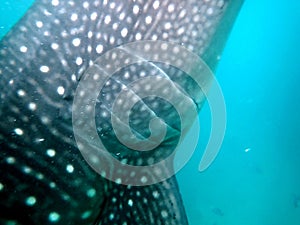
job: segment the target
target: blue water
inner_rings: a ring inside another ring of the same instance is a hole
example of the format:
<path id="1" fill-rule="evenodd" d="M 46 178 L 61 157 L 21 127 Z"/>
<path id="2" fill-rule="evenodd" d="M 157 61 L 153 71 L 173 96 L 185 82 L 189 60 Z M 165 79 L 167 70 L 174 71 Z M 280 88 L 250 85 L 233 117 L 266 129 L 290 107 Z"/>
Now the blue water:
<path id="1" fill-rule="evenodd" d="M 198 148 L 192 159 L 178 175 L 179 180 L 188 216 L 192 225 L 299 225 L 300 219 L 300 195 L 300 59 L 300 2 L 296 0 L 285 1 L 273 0 L 246 0 L 226 46 L 225 50 L 216 75 L 223 90 L 227 108 L 227 127 L 225 137 L 220 154 L 208 170 L 201 173 L 196 171 L 209 135 L 210 121 L 208 106 L 206 105 L 200 114 L 201 122 L 201 131 Z M 249 147 L 250 151 L 244 152 Z"/>
<path id="2" fill-rule="evenodd" d="M 178 174 L 178 178 L 186 209 L 191 225 L 300 225 L 300 94 L 298 86 L 300 82 L 300 46 L 299 42 L 300 34 L 300 2 L 296 0 L 285 1 L 275 0 L 246 0 L 230 36 L 216 74 L 218 81 L 221 85 L 226 102 L 227 112 L 227 128 L 220 154 L 210 167 L 201 174 L 198 170 L 198 165 L 209 136 L 210 128 L 209 106 L 206 104 L 200 114 L 201 126 L 201 132 L 197 149 L 191 160 Z M 26 10 L 33 1 L 24 0 L 14 1 L 6 1 L 0 0 L 0 38 L 4 35 Z"/>
<path id="3" fill-rule="evenodd" d="M 9 0 L 0 0 L 0 40 L 11 28 L 20 18 L 26 11 L 31 5 L 34 1 L 35 0 L 19 0 L 15 1 Z"/>

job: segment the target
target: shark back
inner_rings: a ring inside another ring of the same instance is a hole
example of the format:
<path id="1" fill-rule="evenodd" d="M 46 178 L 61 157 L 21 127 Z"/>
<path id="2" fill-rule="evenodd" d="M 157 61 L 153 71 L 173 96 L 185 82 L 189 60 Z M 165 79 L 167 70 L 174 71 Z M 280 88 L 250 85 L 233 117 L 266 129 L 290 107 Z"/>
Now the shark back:
<path id="1" fill-rule="evenodd" d="M 187 225 L 187 220 L 176 180 L 174 176 L 155 184 L 145 186 L 123 185 L 119 182 L 108 181 L 93 170 L 84 159 L 79 151 L 74 137 L 72 121 L 72 106 L 77 87 L 87 70 L 94 64 L 96 59 L 108 51 L 124 44 L 144 40 L 156 40 L 172 42 L 185 47 L 195 54 L 208 59 L 214 64 L 220 51 L 220 46 L 212 52 L 211 47 L 221 41 L 214 36 L 224 16 L 232 1 L 226 0 L 136 0 L 124 1 L 90 0 L 84 1 L 62 0 L 41 0 L 35 2 L 25 15 L 2 40 L 0 44 L 0 169 L 0 224 L 100 224 L 150 224 Z M 180 119 L 170 104 L 165 106 L 160 98 L 147 98 L 134 108 L 131 122 L 136 135 L 146 139 L 149 135 L 148 123 L 153 116 L 163 118 L 167 127 L 167 138 L 151 152 L 136 152 L 121 144 L 111 133 L 112 102 L 117 96 L 117 91 L 128 85 L 132 80 L 155 75 L 166 77 L 175 83 L 179 91 L 188 96 L 189 100 L 199 111 L 204 100 L 202 93 L 183 71 L 156 63 L 142 63 L 121 70 L 109 80 L 98 97 L 96 108 L 96 121 L 98 132 L 110 153 L 118 160 L 125 160 L 128 164 L 136 166 L 146 165 L 160 161 L 165 157 L 171 154 L 179 139 Z M 163 172 L 172 173 L 172 165 L 167 164 Z M 233 18 L 227 21 L 232 24 Z M 234 14 L 239 10 L 236 6 Z M 149 171 L 150 176 L 155 176 Z"/>

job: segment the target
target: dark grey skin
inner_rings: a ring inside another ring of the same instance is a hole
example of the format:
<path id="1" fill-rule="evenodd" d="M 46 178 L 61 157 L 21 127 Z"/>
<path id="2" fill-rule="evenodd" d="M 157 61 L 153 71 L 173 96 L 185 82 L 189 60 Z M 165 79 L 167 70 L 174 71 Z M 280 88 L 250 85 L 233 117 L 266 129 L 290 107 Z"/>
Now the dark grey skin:
<path id="1" fill-rule="evenodd" d="M 214 68 L 229 30 L 240 6 L 242 1 L 218 0 L 164 0 L 96 1 L 40 0 L 33 4 L 26 14 L 3 39 L 0 44 L 0 171 L 0 224 L 58 224 L 62 225 L 109 224 L 128 225 L 143 224 L 156 225 L 160 224 L 177 225 L 188 224 L 175 176 L 155 184 L 141 187 L 117 184 L 104 178 L 98 174 L 86 163 L 77 147 L 72 128 L 72 104 L 77 85 L 86 70 L 93 61 L 107 51 L 122 44 L 140 40 L 156 40 L 171 41 L 184 46 L 196 54 L 204 58 L 210 66 Z M 153 157 L 158 161 L 170 153 L 178 141 L 178 119 L 172 117 L 172 108 L 168 107 L 161 113 L 161 100 L 152 99 L 143 103 L 151 105 L 151 110 L 157 114 L 161 114 L 170 127 L 170 134 L 173 138 L 166 140 L 153 152 L 145 154 L 133 153 L 108 137 L 103 139 L 112 155 L 119 159 L 127 158 L 129 163 L 134 164 L 146 158 Z M 150 72 L 160 67 L 173 80 L 189 93 L 184 74 L 159 65 L 153 66 L 145 64 L 134 68 Z M 144 124 L 138 124 L 136 130 L 147 137 Z M 99 115 L 95 120 L 100 127 L 106 120 Z M 106 95 L 114 95 L 115 90 L 110 89 L 108 85 L 104 91 Z M 146 121 L 145 115 L 137 108 L 134 113 L 137 118 L 139 114 Z M 107 98 L 99 98 L 99 102 L 108 102 Z M 129 76 L 135 75 L 129 68 Z M 121 71 L 119 77 L 127 71 Z"/>

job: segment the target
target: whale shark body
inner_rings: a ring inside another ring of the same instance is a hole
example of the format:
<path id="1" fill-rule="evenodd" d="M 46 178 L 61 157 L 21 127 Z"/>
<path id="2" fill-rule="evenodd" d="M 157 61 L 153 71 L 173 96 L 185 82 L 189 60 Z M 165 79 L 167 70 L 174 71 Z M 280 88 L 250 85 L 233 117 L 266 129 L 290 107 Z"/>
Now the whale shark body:
<path id="1" fill-rule="evenodd" d="M 88 0 L 84 1 L 66 0 L 40 0 L 35 2 L 25 15 L 2 40 L 0 44 L 0 169 L 0 224 L 63 224 L 116 224 L 120 225 L 151 224 L 183 225 L 188 224 L 175 176 L 150 185 L 137 186 L 107 179 L 95 172 L 84 159 L 77 146 L 72 127 L 72 106 L 77 87 L 84 74 L 97 58 L 120 45 L 142 40 L 165 41 L 176 43 L 204 58 L 211 67 L 215 65 L 227 34 L 242 1 L 218 0 L 127 0 Z M 148 125 L 152 115 L 161 116 L 167 125 L 166 139 L 152 151 L 144 152 L 135 152 L 125 147 L 108 132 L 111 128 L 110 116 L 112 104 L 119 90 L 135 79 L 162 74 L 176 83 L 185 94 L 192 92 L 193 84 L 182 71 L 156 63 L 140 63 L 118 71 L 115 77 L 108 80 L 98 97 L 95 118 L 98 133 L 110 153 L 117 159 L 132 165 L 146 165 L 159 161 L 170 154 L 173 146 L 177 145 L 180 127 L 180 121 L 171 105 L 163 105 L 160 98 L 147 98 L 134 108 L 130 123 L 137 134 L 146 138 L 150 135 Z M 204 98 L 191 98 L 199 111 Z M 168 165 L 165 170 L 172 170 Z"/>

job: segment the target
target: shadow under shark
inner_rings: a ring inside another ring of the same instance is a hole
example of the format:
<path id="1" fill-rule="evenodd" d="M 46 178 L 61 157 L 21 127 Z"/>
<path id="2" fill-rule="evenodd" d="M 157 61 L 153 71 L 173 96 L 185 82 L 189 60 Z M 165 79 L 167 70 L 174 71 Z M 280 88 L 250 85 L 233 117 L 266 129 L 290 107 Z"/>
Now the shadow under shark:
<path id="1" fill-rule="evenodd" d="M 210 67 L 214 69 L 230 29 L 243 1 L 219 0 L 140 0 L 122 1 L 92 0 L 83 1 L 61 0 L 40 0 L 33 4 L 26 14 L 0 42 L 0 168 L 0 224 L 116 224 L 120 225 L 149 224 L 183 225 L 188 224 L 175 176 L 155 184 L 144 186 L 124 185 L 120 182 L 114 182 L 104 178 L 94 171 L 83 158 L 77 146 L 72 130 L 72 105 L 76 89 L 85 72 L 99 56 L 120 45 L 141 40 L 157 40 L 173 42 L 181 45 L 203 58 Z M 98 96 L 95 121 L 98 133 L 110 154 L 117 159 L 131 165 L 143 166 L 155 163 L 170 155 L 177 144 L 180 134 L 180 121 L 173 107 L 159 98 L 145 98 L 131 110 L 131 127 L 141 137 L 146 138 L 150 135 L 148 126 L 152 113 L 163 119 L 167 125 L 167 138 L 152 151 L 142 152 L 132 150 L 121 144 L 111 133 L 110 107 L 120 88 L 134 80 L 145 76 L 166 75 L 187 95 L 194 91 L 198 92 L 199 99 L 191 98 L 199 111 L 204 100 L 200 89 L 195 88 L 192 80 L 180 70 L 156 63 L 141 63 L 121 70 L 109 80 Z M 172 165 L 166 165 L 165 170 L 172 170 Z M 148 111 L 142 110 L 146 104 Z M 151 171 L 146 171 L 152 176 Z"/>

